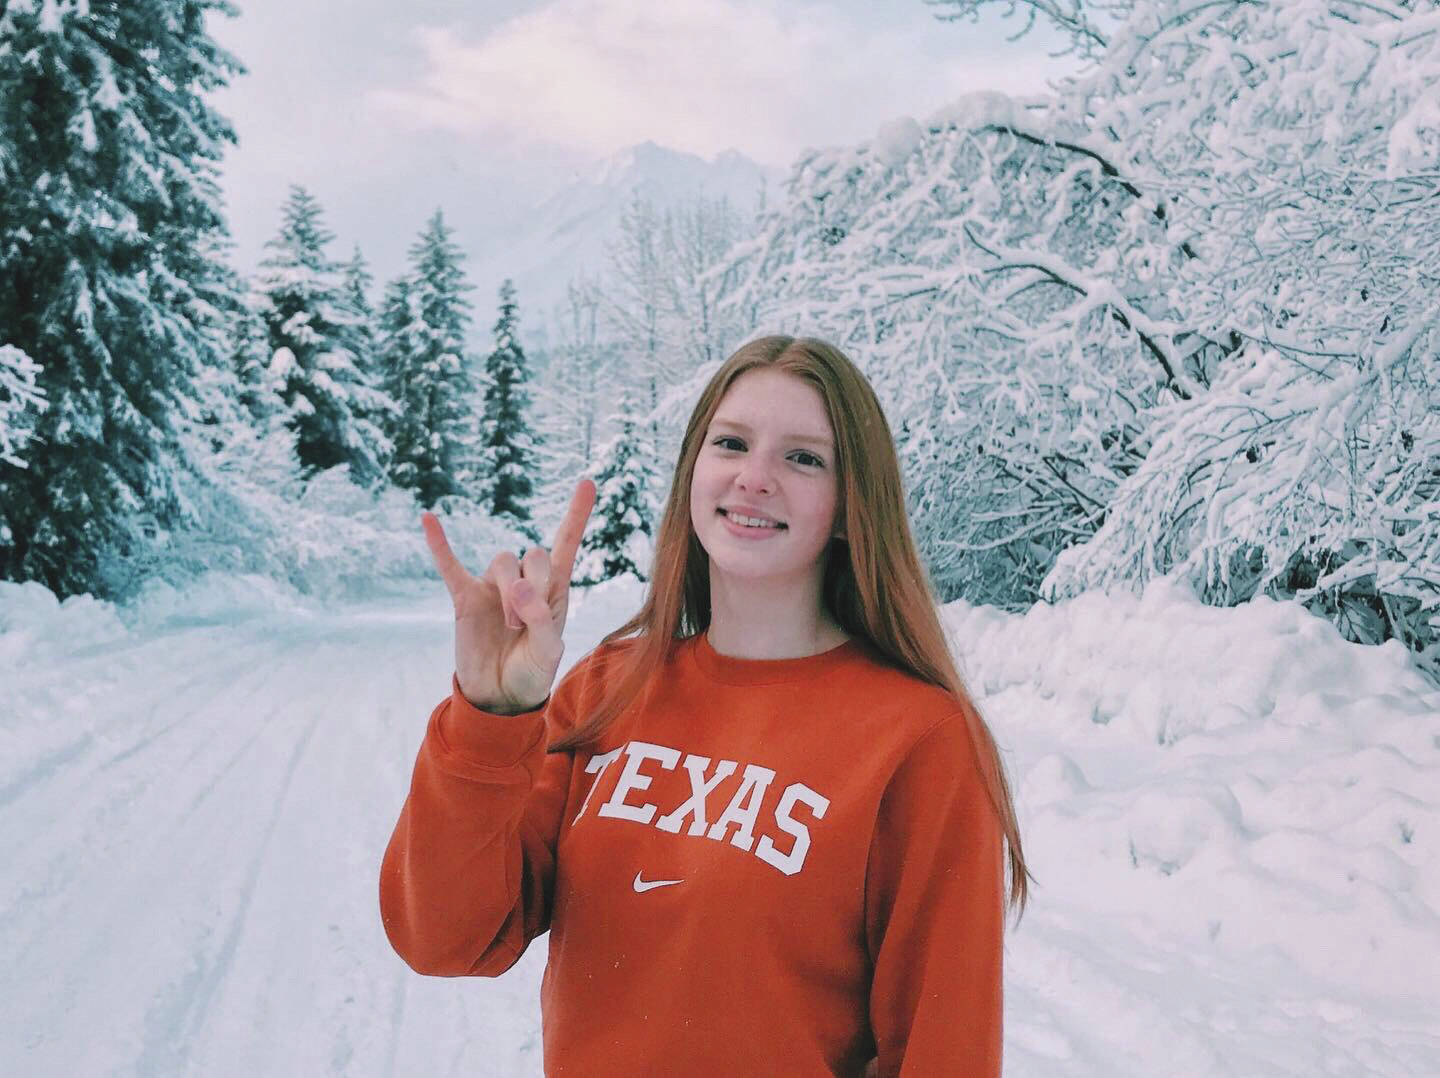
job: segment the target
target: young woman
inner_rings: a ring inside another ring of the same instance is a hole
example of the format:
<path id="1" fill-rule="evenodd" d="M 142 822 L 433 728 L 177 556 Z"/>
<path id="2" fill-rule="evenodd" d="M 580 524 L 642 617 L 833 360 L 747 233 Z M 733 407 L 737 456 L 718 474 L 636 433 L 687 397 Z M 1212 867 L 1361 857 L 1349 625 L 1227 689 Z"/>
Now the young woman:
<path id="1" fill-rule="evenodd" d="M 499 976 L 540 933 L 551 932 L 541 995 L 546 1075 L 999 1076 L 1006 847 L 1012 905 L 1024 911 L 1028 878 L 1008 787 L 993 740 L 957 675 L 908 525 L 893 437 L 870 385 L 841 351 L 815 338 L 763 337 L 740 347 L 713 376 L 690 417 L 659 532 L 645 604 L 552 686 L 562 656 L 570 574 L 596 489 L 580 481 L 551 551 L 501 552 L 478 579 L 458 564 L 434 515 L 422 516 L 428 543 L 455 605 L 457 661 L 450 694 L 431 714 L 408 794 L 380 871 L 380 913 L 392 946 L 417 973 Z"/>

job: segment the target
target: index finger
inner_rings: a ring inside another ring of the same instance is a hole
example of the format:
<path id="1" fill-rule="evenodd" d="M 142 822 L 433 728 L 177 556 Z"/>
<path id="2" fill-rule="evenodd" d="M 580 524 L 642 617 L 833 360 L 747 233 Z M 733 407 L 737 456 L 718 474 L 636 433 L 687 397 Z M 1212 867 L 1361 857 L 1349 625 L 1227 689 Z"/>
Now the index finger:
<path id="1" fill-rule="evenodd" d="M 578 483 L 567 512 L 556 532 L 551 555 L 551 590 L 557 585 L 569 588 L 575 557 L 596 499 L 596 487 L 593 481 L 587 478 Z"/>

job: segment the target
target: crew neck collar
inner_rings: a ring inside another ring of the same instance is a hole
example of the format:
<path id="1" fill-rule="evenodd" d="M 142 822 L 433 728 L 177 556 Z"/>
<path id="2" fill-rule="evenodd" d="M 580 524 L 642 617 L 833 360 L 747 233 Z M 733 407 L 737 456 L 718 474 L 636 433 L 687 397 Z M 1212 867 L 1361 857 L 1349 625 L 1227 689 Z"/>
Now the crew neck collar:
<path id="1" fill-rule="evenodd" d="M 852 636 L 844 642 L 823 652 L 808 656 L 780 659 L 750 659 L 723 655 L 717 652 L 709 642 L 707 629 L 692 637 L 691 652 L 700 671 L 712 680 L 730 684 L 767 684 L 789 682 L 810 678 L 833 669 L 860 652 L 858 637 Z"/>

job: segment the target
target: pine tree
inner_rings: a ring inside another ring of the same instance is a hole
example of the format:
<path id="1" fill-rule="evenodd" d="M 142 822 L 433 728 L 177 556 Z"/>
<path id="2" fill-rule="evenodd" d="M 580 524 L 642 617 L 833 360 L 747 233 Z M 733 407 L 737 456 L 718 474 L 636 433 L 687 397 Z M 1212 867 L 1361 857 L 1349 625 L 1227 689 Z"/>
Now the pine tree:
<path id="1" fill-rule="evenodd" d="M 351 260 L 342 266 L 342 304 L 353 320 L 351 347 L 356 356 L 358 367 L 377 382 L 381 368 L 376 347 L 375 314 L 369 298 L 369 291 L 375 280 L 357 243 Z"/>
<path id="2" fill-rule="evenodd" d="M 484 496 L 493 515 L 511 517 L 528 533 L 534 532 L 528 505 L 535 493 L 534 470 L 538 444 L 527 423 L 530 398 L 526 385 L 530 377 L 525 356 L 516 336 L 518 317 L 513 282 L 506 278 L 500 289 L 500 314 L 494 327 L 495 347 L 486 360 L 484 398 L 481 432 L 486 472 L 484 479 Z"/>
<path id="3" fill-rule="evenodd" d="M 466 292 L 473 290 L 461 268 L 462 253 L 438 209 L 410 251 L 411 271 L 389 284 L 381 316 L 382 350 L 387 390 L 400 407 L 389 428 L 395 451 L 389 474 L 396 485 L 414 491 L 418 501 L 428 509 L 442 496 L 462 493 L 478 447 L 468 412 L 474 391 L 465 354 L 465 340 L 471 320 Z"/>
<path id="4" fill-rule="evenodd" d="M 39 369 L 34 385 L 48 404 L 34 419 L 27 468 L 0 458 L 0 578 L 39 581 L 59 594 L 115 595 L 104 569 L 109 559 L 145 549 L 188 516 L 176 479 L 185 462 L 173 418 L 194 409 L 196 379 L 206 367 L 227 362 L 213 330 L 226 299 L 213 241 L 226 233 L 216 175 L 225 142 L 234 142 L 234 131 L 202 98 L 242 69 L 206 32 L 206 15 L 234 11 L 224 0 L 94 0 L 82 5 L 15 3 L 0 6 L 0 343 L 29 357 Z"/>
<path id="5" fill-rule="evenodd" d="M 595 521 L 582 539 L 575 577 L 577 584 L 593 585 L 627 572 L 643 581 L 648 579 L 641 567 L 647 560 L 643 535 L 653 540 L 655 523 L 659 514 L 659 472 L 655 449 L 648 433 L 648 425 L 637 425 L 634 420 L 636 409 L 633 394 L 626 392 L 613 419 L 619 424 L 619 433 L 602 449 L 594 478 L 597 488 Z"/>
<path id="6" fill-rule="evenodd" d="M 357 417 L 372 424 L 387 436 L 397 417 L 398 403 L 385 390 L 385 372 L 378 339 L 377 316 L 370 299 L 370 290 L 374 282 L 374 277 L 357 243 L 351 260 L 342 266 L 341 305 L 353 322 L 346 343 L 356 357 L 356 365 L 367 385 L 381 389 L 379 396 L 368 395 L 354 404 Z M 388 468 L 394 447 L 386 451 L 385 462 Z"/>
<path id="7" fill-rule="evenodd" d="M 227 269 L 231 303 L 216 311 L 212 329 L 218 338 L 217 351 L 229 351 L 232 363 L 206 366 L 196 381 L 196 402 L 177 425 L 196 484 L 185 483 L 181 490 L 206 508 L 191 537 L 202 543 L 229 524 L 246 530 L 253 522 L 244 514 L 224 522 L 216 518 L 217 505 L 232 505 L 254 483 L 269 493 L 292 497 L 301 480 L 292 433 L 285 428 L 288 415 L 282 396 L 283 381 L 271 369 L 267 327 L 261 313 L 265 298 L 252 290 L 247 292 L 242 277 Z M 175 545 L 176 560 L 167 559 L 162 567 L 140 562 L 135 568 L 144 573 L 179 571 L 183 576 L 183 552 L 188 548 L 183 541 Z"/>
<path id="8" fill-rule="evenodd" d="M 269 346 L 269 331 L 264 318 L 266 298 L 252 289 L 242 297 L 234 318 L 232 334 L 232 367 L 237 380 L 239 402 L 257 425 L 263 425 L 284 411 L 281 380 L 271 372 L 273 353 Z"/>
<path id="9" fill-rule="evenodd" d="M 266 245 L 273 253 L 262 262 L 257 286 L 267 299 L 264 315 L 269 331 L 269 345 L 276 354 L 270 368 L 284 379 L 283 398 L 290 411 L 289 425 L 296 435 L 297 453 L 305 476 L 339 465 L 348 465 L 355 481 L 368 486 L 382 477 L 392 446 L 372 417 L 393 407 L 361 363 L 359 325 L 339 276 L 339 267 L 326 257 L 325 248 L 334 237 L 321 223 L 322 207 L 302 186 L 293 185 L 284 208 L 280 233 Z"/>

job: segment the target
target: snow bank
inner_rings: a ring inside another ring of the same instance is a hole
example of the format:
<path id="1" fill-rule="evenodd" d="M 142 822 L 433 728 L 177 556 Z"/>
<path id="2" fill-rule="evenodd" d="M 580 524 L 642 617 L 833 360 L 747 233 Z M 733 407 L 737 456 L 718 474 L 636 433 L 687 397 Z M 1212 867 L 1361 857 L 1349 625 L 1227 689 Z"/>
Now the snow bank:
<path id="1" fill-rule="evenodd" d="M 1185 585 L 1167 577 L 1151 583 L 1141 596 L 1088 594 L 1014 618 L 955 602 L 945 612 L 973 693 L 1008 755 L 1040 904 L 1061 903 L 1074 915 L 1126 919 L 1155 955 L 1182 948 L 1246 965 L 1264 954 L 1287 991 L 1384 1007 L 1440 998 L 1440 968 L 1412 957 L 1440 949 L 1440 694 L 1418 673 L 1397 641 L 1367 647 L 1346 642 L 1331 624 L 1296 605 L 1262 597 L 1232 610 L 1205 607 Z"/>

